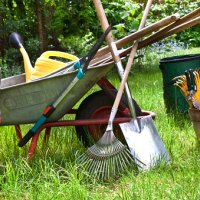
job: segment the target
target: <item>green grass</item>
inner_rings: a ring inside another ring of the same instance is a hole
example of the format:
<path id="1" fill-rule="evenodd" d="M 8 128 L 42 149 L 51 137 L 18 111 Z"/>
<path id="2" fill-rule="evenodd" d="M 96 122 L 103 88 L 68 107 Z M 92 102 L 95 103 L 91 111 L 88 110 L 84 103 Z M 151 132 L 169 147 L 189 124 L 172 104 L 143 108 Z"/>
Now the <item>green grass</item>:
<path id="1" fill-rule="evenodd" d="M 54 128 L 51 135 L 48 145 L 42 147 L 42 141 L 41 137 L 38 144 L 35 155 L 32 161 L 28 162 L 26 158 L 28 150 L 28 145 L 23 148 L 18 148 L 14 128 L 10 126 L 8 127 L 0 127 L 1 136 L 0 139 L 0 199 L 75 199 L 113 199 L 118 200 L 125 199 L 159 199 L 170 199 L 184 199 L 195 200 L 200 199 L 200 172 L 199 168 L 200 162 L 200 145 L 196 138 L 192 125 L 187 115 L 180 114 L 178 115 L 166 114 L 163 98 L 162 79 L 161 73 L 156 63 L 147 62 L 144 67 L 132 71 L 129 82 L 133 95 L 143 110 L 150 110 L 156 113 L 156 117 L 155 124 L 171 158 L 171 163 L 167 166 L 164 165 L 147 172 L 138 172 L 133 170 L 125 174 L 120 178 L 106 183 L 98 183 L 95 179 L 87 180 L 84 179 L 85 175 L 79 172 L 79 165 L 75 163 L 77 156 L 85 150 L 82 145 L 78 140 L 76 136 L 74 127 L 62 128 Z M 112 71 L 109 76 L 115 85 L 119 85 L 119 82 Z M 24 126 L 23 125 L 22 129 L 24 134 L 31 126 Z M 200 49 L 195 49 L 189 53 L 199 53 Z"/>

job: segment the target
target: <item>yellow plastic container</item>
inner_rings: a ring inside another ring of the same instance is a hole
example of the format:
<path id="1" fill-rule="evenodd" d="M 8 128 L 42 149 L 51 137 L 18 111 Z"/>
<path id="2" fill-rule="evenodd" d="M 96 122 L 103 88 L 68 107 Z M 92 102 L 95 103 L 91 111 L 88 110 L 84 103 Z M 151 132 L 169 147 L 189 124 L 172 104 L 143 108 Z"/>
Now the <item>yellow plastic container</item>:
<path id="1" fill-rule="evenodd" d="M 19 49 L 22 54 L 24 62 L 24 65 L 26 77 L 26 81 L 29 81 L 34 79 L 39 78 L 48 74 L 52 73 L 52 72 L 57 70 L 60 68 L 64 67 L 66 64 L 66 62 L 63 62 L 55 59 L 49 58 L 51 57 L 55 57 L 64 58 L 71 61 L 78 60 L 79 58 L 71 54 L 63 52 L 57 51 L 47 51 L 45 52 L 36 60 L 35 67 L 33 68 L 30 62 L 29 56 L 28 55 L 25 49 L 23 47 Z"/>

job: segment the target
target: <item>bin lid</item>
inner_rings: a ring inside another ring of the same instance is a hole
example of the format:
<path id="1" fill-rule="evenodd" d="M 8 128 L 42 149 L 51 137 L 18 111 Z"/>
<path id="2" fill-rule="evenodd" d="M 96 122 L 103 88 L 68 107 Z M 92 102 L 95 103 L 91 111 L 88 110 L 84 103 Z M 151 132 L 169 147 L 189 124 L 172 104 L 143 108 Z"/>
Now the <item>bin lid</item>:
<path id="1" fill-rule="evenodd" d="M 179 62 L 188 61 L 198 58 L 200 58 L 200 54 L 190 54 L 188 55 L 176 56 L 165 58 L 160 60 L 160 64 L 167 63 L 172 63 Z"/>

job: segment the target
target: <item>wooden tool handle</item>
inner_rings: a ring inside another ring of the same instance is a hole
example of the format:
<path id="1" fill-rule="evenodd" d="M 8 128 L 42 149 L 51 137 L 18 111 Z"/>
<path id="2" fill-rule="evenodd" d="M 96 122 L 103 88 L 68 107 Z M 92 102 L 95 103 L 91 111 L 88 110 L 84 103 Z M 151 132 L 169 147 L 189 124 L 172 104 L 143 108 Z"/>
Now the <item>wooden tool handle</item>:
<path id="1" fill-rule="evenodd" d="M 126 66 L 126 68 L 124 72 L 124 75 L 119 88 L 116 98 L 114 103 L 113 108 L 117 109 L 118 108 L 125 85 L 126 82 L 132 65 L 134 58 L 138 45 L 138 41 L 137 40 L 134 44 L 129 57 L 128 62 Z M 142 19 L 140 23 L 139 30 L 141 30 L 145 25 L 145 24 L 147 17 L 148 14 L 153 0 L 148 0 L 144 13 Z"/>
<path id="2" fill-rule="evenodd" d="M 108 28 L 109 24 L 107 18 L 105 14 L 104 9 L 100 0 L 93 0 L 94 5 L 96 9 L 97 15 L 98 17 L 104 32 Z M 109 46 L 109 48 L 111 51 L 113 58 L 115 62 L 115 63 L 120 62 L 121 59 L 120 58 L 117 50 L 116 45 L 113 38 L 112 33 L 111 31 L 107 36 L 106 39 Z"/>
<path id="3" fill-rule="evenodd" d="M 141 45 L 140 43 L 139 48 L 142 48 L 149 45 L 154 43 L 167 37 L 184 30 L 193 26 L 199 23 L 200 23 L 200 16 L 196 18 L 191 20 L 192 21 L 188 21 L 182 24 L 181 25 L 174 28 L 165 32 L 162 31 L 162 30 L 156 33 L 150 37 L 141 42 Z"/>
<path id="4" fill-rule="evenodd" d="M 186 22 L 177 27 L 174 28 L 163 34 L 161 29 L 161 32 L 159 31 L 146 39 L 140 42 L 139 41 L 138 49 L 140 49 L 147 46 L 152 44 L 165 38 L 174 34 L 182 31 L 186 29 L 196 25 L 200 23 L 200 16 L 198 17 L 196 17 L 196 18 Z M 125 49 L 120 53 L 120 57 L 123 56 L 127 55 L 131 50 L 131 47 Z"/>
<path id="5" fill-rule="evenodd" d="M 117 47 L 118 48 L 119 48 L 126 44 L 133 43 L 133 41 L 134 41 L 149 34 L 158 30 L 161 28 L 166 26 L 173 22 L 177 21 L 180 17 L 181 16 L 177 13 L 160 20 L 146 27 L 141 30 L 139 30 L 127 36 L 120 39 L 115 42 Z M 102 56 L 110 52 L 110 50 L 109 46 L 107 46 L 100 49 L 95 56 L 95 58 Z"/>

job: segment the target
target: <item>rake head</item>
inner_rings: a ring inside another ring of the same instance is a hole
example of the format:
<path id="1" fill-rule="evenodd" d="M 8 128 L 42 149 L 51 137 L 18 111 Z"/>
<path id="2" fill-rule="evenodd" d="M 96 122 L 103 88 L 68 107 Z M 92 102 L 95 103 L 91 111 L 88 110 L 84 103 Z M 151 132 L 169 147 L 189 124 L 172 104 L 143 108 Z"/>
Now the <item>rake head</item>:
<path id="1" fill-rule="evenodd" d="M 127 146 L 124 145 L 115 137 L 113 132 L 111 130 L 111 134 L 106 132 L 100 140 L 86 151 L 79 159 L 79 163 L 82 163 L 85 169 L 88 173 L 92 175 L 96 178 L 100 180 L 107 180 L 111 178 L 115 177 L 119 175 L 123 172 L 128 170 L 129 167 L 133 165 L 134 161 Z M 109 139 L 108 141 L 108 137 L 109 135 Z"/>

